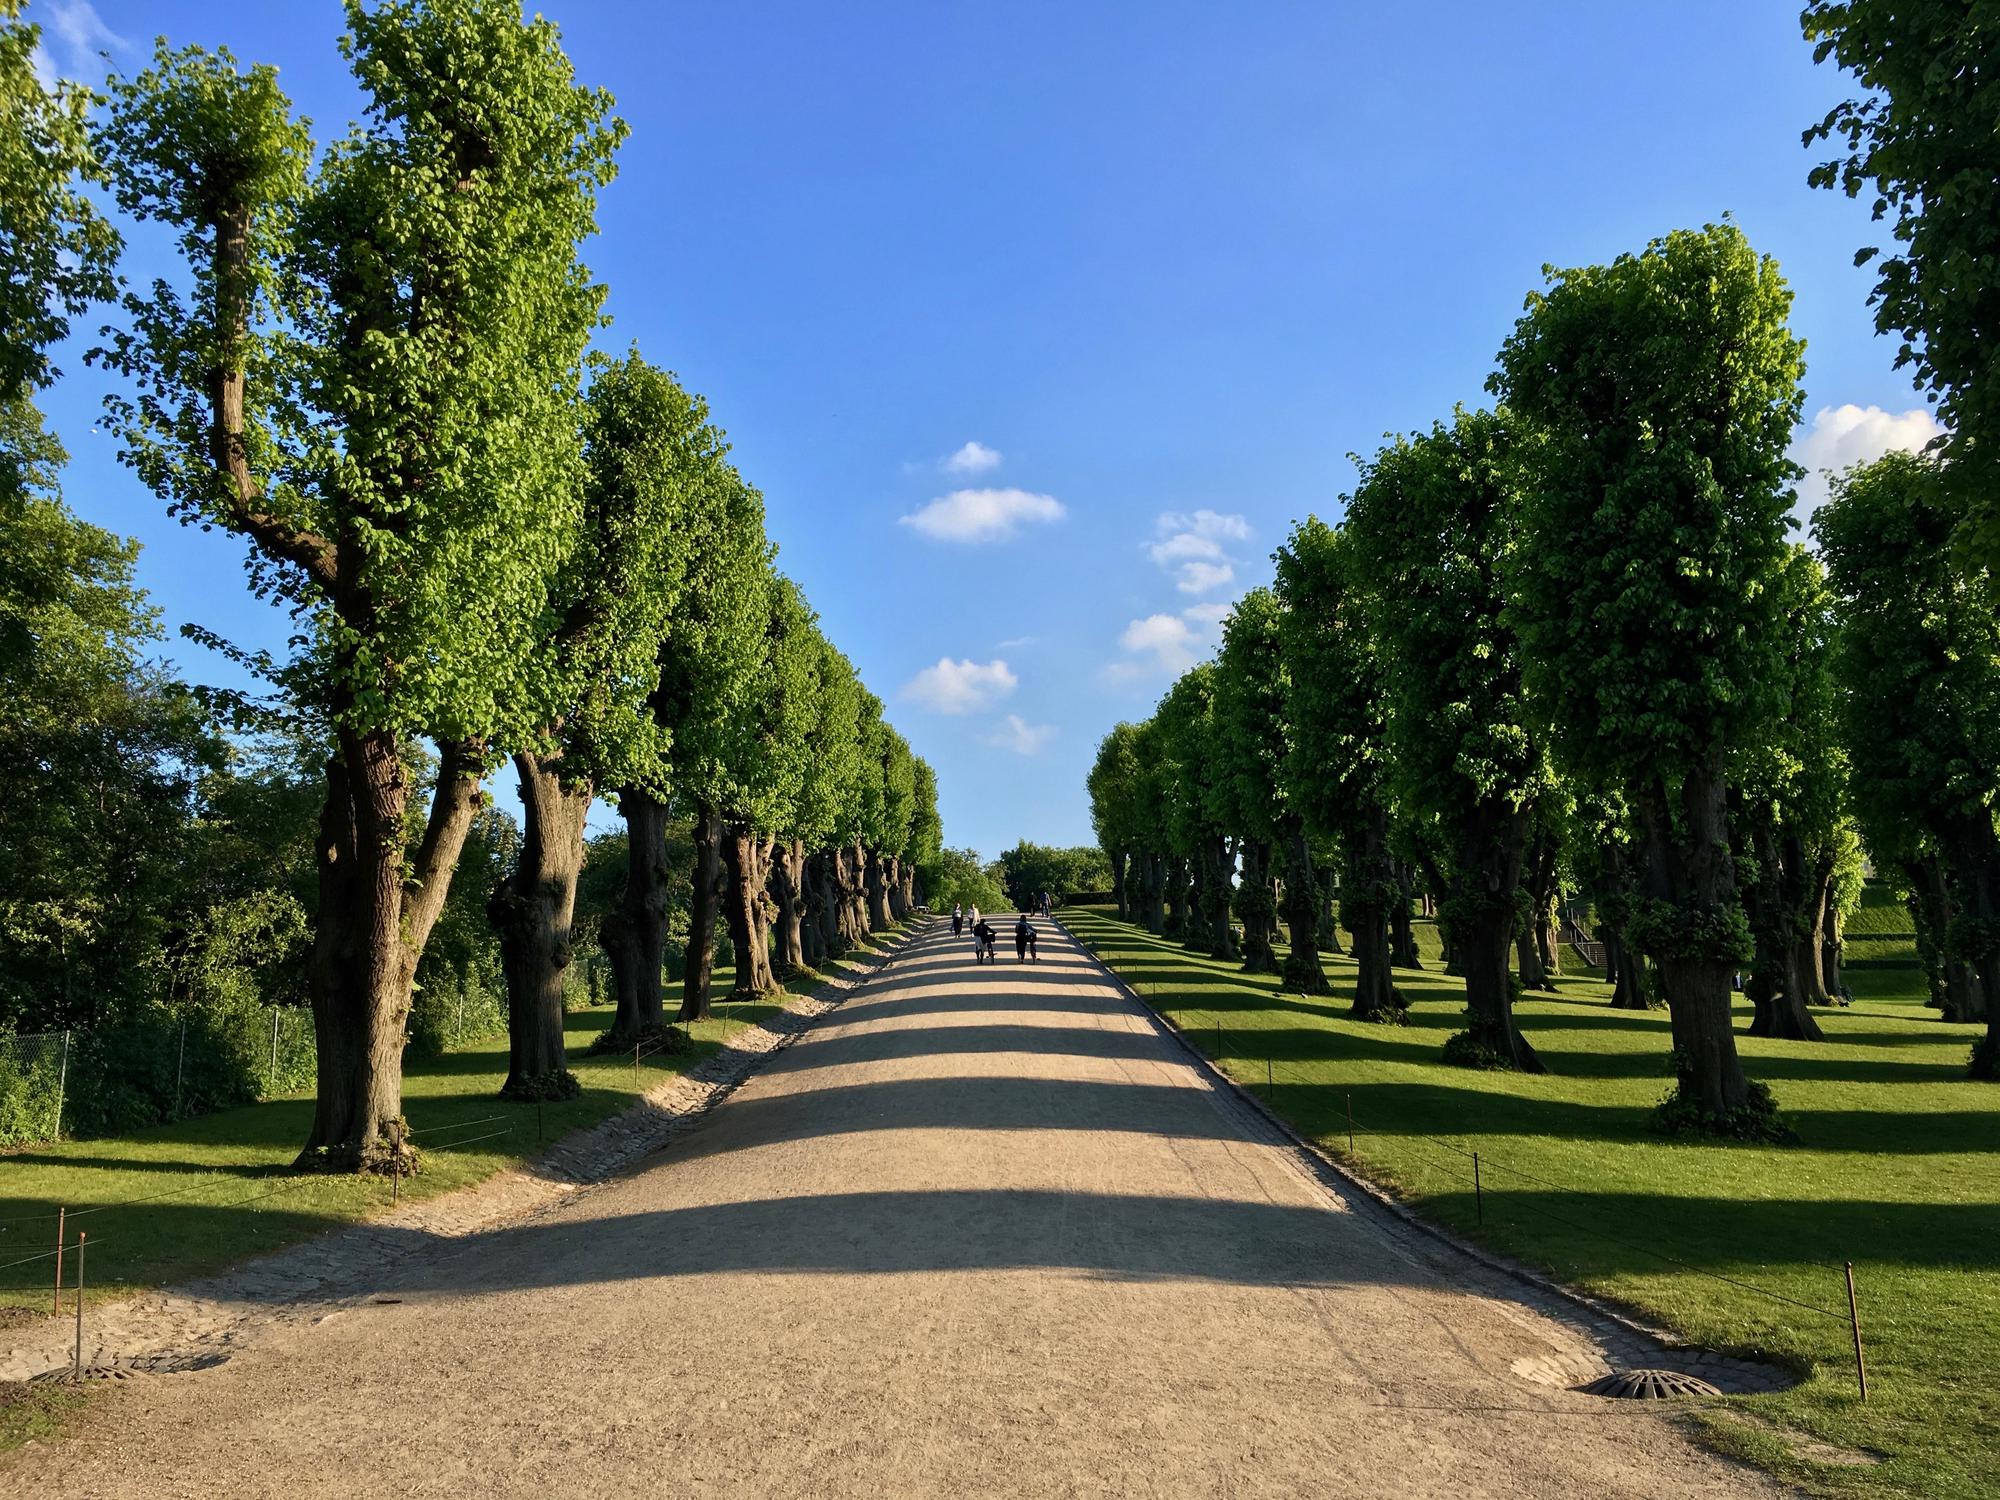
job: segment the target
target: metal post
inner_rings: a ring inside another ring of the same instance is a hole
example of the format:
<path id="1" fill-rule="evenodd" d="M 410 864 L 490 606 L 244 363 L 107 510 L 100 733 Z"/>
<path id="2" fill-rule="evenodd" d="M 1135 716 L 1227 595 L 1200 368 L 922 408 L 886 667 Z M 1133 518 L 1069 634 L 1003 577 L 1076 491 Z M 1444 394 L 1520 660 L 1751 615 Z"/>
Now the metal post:
<path id="1" fill-rule="evenodd" d="M 1861 1333 L 1859 1325 L 1853 1263 L 1849 1260 L 1845 1265 L 1845 1276 L 1860 1396 L 1864 1403 L 1867 1399 L 1867 1383 Z"/>
<path id="2" fill-rule="evenodd" d="M 640 1043 L 635 1039 L 633 1060 L 635 1089 L 639 1087 Z"/>
<path id="3" fill-rule="evenodd" d="M 185 1046 L 187 1024 L 184 1017 L 180 1027 L 179 1044 L 177 1058 L 176 1081 L 176 1096 L 175 1119 L 181 1118 L 183 1106 L 183 1089 Z"/>
<path id="4" fill-rule="evenodd" d="M 66 1212 L 66 1206 L 59 1208 L 55 1258 L 53 1316 L 60 1316 Z"/>
<path id="5" fill-rule="evenodd" d="M 1355 1155 L 1354 1138 L 1354 1125 L 1351 1104 L 1351 1092 L 1344 1096 L 1346 1104 L 1348 1139 L 1350 1159 Z"/>
<path id="6" fill-rule="evenodd" d="M 1483 1189 L 1481 1184 L 1480 1165 L 1478 1152 L 1473 1152 L 1472 1157 L 1475 1186 L 1476 1216 L 1477 1222 L 1483 1223 Z"/>
<path id="7" fill-rule="evenodd" d="M 52 1138 L 61 1139 L 61 1122 L 65 1100 L 67 1060 L 70 1047 L 70 1030 L 66 1027 L 63 1033 L 63 1042 L 60 1066 L 54 1130 Z"/>
<path id="8" fill-rule="evenodd" d="M 75 1340 L 73 1358 L 73 1378 L 81 1379 L 81 1359 L 83 1336 L 83 1313 L 85 1278 L 85 1245 L 88 1232 L 80 1231 L 77 1247 L 78 1261 L 76 1280 L 76 1307 Z"/>

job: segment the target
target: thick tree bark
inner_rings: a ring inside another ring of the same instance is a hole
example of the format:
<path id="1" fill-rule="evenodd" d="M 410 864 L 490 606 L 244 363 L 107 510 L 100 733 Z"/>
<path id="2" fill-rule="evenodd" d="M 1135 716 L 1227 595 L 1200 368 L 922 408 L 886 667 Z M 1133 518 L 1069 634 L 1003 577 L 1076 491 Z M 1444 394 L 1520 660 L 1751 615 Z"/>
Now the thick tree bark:
<path id="1" fill-rule="evenodd" d="M 1112 875 L 1112 893 L 1120 921 L 1131 921 L 1131 906 L 1128 898 L 1127 883 L 1128 852 L 1118 848 L 1109 852 Z"/>
<path id="2" fill-rule="evenodd" d="M 1560 971 L 1556 956 L 1551 917 L 1558 889 L 1560 843 L 1546 827 L 1536 827 L 1523 857 L 1521 881 L 1524 897 L 1517 944 L 1520 977 L 1525 988 L 1538 991 L 1549 991 L 1551 977 Z"/>
<path id="3" fill-rule="evenodd" d="M 697 807 L 692 826 L 694 849 L 689 935 L 679 1019 L 685 1023 L 708 1017 L 710 1010 L 714 953 L 714 930 L 727 881 L 722 852 L 723 835 L 720 817 L 712 807 Z"/>
<path id="4" fill-rule="evenodd" d="M 889 884 L 887 862 L 884 857 L 872 851 L 865 851 L 864 872 L 867 908 L 866 920 L 869 932 L 887 931 L 895 924 L 888 900 Z"/>
<path id="5" fill-rule="evenodd" d="M 1730 980 L 1738 962 L 1704 934 L 1721 931 L 1737 908 L 1736 880 L 1728 839 L 1722 753 L 1719 748 L 1710 754 L 1709 763 L 1686 777 L 1681 785 L 1677 819 L 1667 788 L 1656 781 L 1637 801 L 1645 839 L 1644 896 L 1671 913 L 1678 932 L 1687 934 L 1657 955 L 1669 1007 L 1681 1098 L 1712 1117 L 1731 1117 L 1751 1103 L 1751 1090 L 1736 1048 L 1731 1018 Z"/>
<path id="6" fill-rule="evenodd" d="M 1954 948 L 1948 937 L 1955 909 L 1952 891 L 1953 881 L 1943 860 L 1932 857 L 1905 866 L 1915 893 L 1913 904 L 1920 957 L 1927 957 L 1935 972 L 1933 987 L 1938 993 L 1943 1020 L 1955 1023 L 1972 1023 L 1986 1019 L 1985 993 L 1975 969 Z"/>
<path id="7" fill-rule="evenodd" d="M 1987 1033 L 1973 1048 L 1971 1076 L 1988 1080 L 2000 1079 L 2000 959 L 2000 835 L 1996 835 L 1992 817 L 1983 810 L 1948 829 L 1948 839 L 1954 856 L 1951 869 L 1953 904 L 1959 909 L 1947 937 L 1947 952 L 1957 949 L 1976 977 L 1986 1013 Z"/>
<path id="8" fill-rule="evenodd" d="M 764 877 L 761 840 L 746 824 L 728 824 L 720 841 L 725 877 L 723 909 L 735 956 L 731 999 L 743 1000 L 759 998 L 777 988 L 770 966 L 763 910 Z"/>
<path id="9" fill-rule="evenodd" d="M 1397 891 L 1389 906 L 1392 962 L 1394 967 L 1421 971 L 1422 963 L 1415 943 L 1410 904 L 1414 898 L 1414 882 L 1408 869 L 1398 861 L 1391 861 L 1391 867 Z"/>
<path id="10" fill-rule="evenodd" d="M 1801 839 L 1777 830 L 1767 813 L 1752 817 L 1751 837 L 1759 875 L 1751 891 L 1755 953 L 1745 992 L 1754 1008 L 1750 1034 L 1789 1040 L 1824 1040 L 1820 1027 L 1805 1007 L 1817 985 L 1817 962 L 1810 977 L 1805 971 L 1806 906 L 1810 895 L 1810 875 Z"/>
<path id="11" fill-rule="evenodd" d="M 524 816 L 524 835 L 516 869 L 502 880 L 488 901 L 487 916 L 498 937 L 509 1003 L 509 1070 L 500 1092 L 504 1099 L 572 1098 L 580 1088 L 568 1069 L 564 1041 L 564 976 L 573 956 L 571 939 L 577 886 L 585 858 L 584 828 L 594 792 L 588 782 L 568 786 L 562 781 L 560 756 L 514 755 Z"/>
<path id="12" fill-rule="evenodd" d="M 459 743 L 442 744 L 437 783 L 421 840 L 406 880 L 405 820 L 409 795 L 396 738 L 389 733 L 340 731 L 338 755 L 328 765 L 328 790 L 316 850 L 320 894 L 309 974 L 317 1047 L 317 1091 L 313 1126 L 298 1163 L 338 1170 L 398 1170 L 408 1154 L 401 1105 L 401 1061 L 417 963 L 443 905 L 453 870 L 480 799 L 478 747 Z"/>
<path id="13" fill-rule="evenodd" d="M 1536 991 L 1547 991 L 1548 979 L 1534 930 L 1532 912 L 1523 912 L 1517 920 L 1514 943 L 1520 980 L 1525 989 Z"/>
<path id="14" fill-rule="evenodd" d="M 807 857 L 803 840 L 780 840 L 771 848 L 767 892 L 775 908 L 776 953 L 775 977 L 788 980 L 809 967 L 806 950 L 807 913 L 806 884 Z"/>
<path id="15" fill-rule="evenodd" d="M 900 922 L 906 914 L 902 883 L 903 872 L 901 859 L 896 856 L 883 856 L 879 858 L 880 876 L 884 898 L 892 922 Z"/>
<path id="16" fill-rule="evenodd" d="M 804 917 L 801 927 L 804 961 L 809 968 L 819 970 L 835 955 L 833 951 L 839 937 L 836 906 L 830 869 L 832 854 L 827 851 L 816 851 L 803 857 L 802 885 Z"/>
<path id="17" fill-rule="evenodd" d="M 1320 959 L 1318 922 L 1320 894 L 1302 819 L 1295 813 L 1286 819 L 1287 864 L 1285 914 L 1290 946 L 1280 981 L 1285 989 L 1302 995 L 1326 994 L 1328 986 Z"/>
<path id="18" fill-rule="evenodd" d="M 1338 918 L 1339 884 L 1336 870 L 1330 867 L 1315 871 L 1315 899 L 1317 903 L 1317 923 L 1321 938 L 1321 950 L 1338 956 L 1346 956 L 1340 939 Z"/>
<path id="19" fill-rule="evenodd" d="M 1506 1065 L 1534 1074 L 1545 1070 L 1515 1022 L 1507 951 L 1517 925 L 1517 893 L 1532 814 L 1497 801 L 1483 804 L 1458 832 L 1456 856 L 1442 912 L 1451 927 L 1454 957 L 1463 971 L 1471 1038 L 1498 1056 Z"/>
<path id="20" fill-rule="evenodd" d="M 627 873 L 619 903 L 600 923 L 599 942 L 610 964 L 616 1010 L 609 1043 L 623 1047 L 643 1034 L 660 1030 L 665 1024 L 662 978 L 668 933 L 668 869 L 665 841 L 667 810 L 664 803 L 642 789 L 627 786 L 618 793 L 618 806 L 627 828 Z"/>
<path id="21" fill-rule="evenodd" d="M 916 910 L 919 898 L 916 887 L 917 881 L 917 870 L 913 861 L 905 859 L 899 862 L 899 887 L 901 895 L 901 910 L 898 915 L 906 918 Z"/>
<path id="22" fill-rule="evenodd" d="M 1271 847 L 1267 841 L 1247 838 L 1242 843 L 1242 877 L 1237 888 L 1237 906 L 1243 922 L 1242 970 L 1251 973 L 1273 973 L 1278 967 L 1272 937 L 1271 921 L 1276 907 L 1272 896 Z"/>
<path id="23" fill-rule="evenodd" d="M 1163 935 L 1167 930 L 1166 891 L 1167 887 L 1165 861 L 1159 853 L 1149 850 L 1142 855 L 1139 864 L 1141 875 L 1140 899 L 1141 903 L 1140 919 L 1148 932 L 1154 935 Z"/>
<path id="24" fill-rule="evenodd" d="M 1387 848 L 1386 814 L 1378 807 L 1370 810 L 1358 839 L 1348 842 L 1348 870 L 1342 888 L 1341 916 L 1350 933 L 1358 973 L 1352 1014 L 1358 1019 L 1374 1021 L 1396 1019 L 1404 1011 L 1393 986 L 1388 914 L 1388 895 L 1394 888 Z"/>
<path id="25" fill-rule="evenodd" d="M 1218 959 L 1234 961 L 1241 957 L 1234 935 L 1230 906 L 1235 860 L 1228 837 L 1217 833 L 1208 839 L 1199 857 L 1206 861 L 1205 876 L 1201 894 L 1201 910 L 1208 930 L 1209 952 Z"/>
<path id="26" fill-rule="evenodd" d="M 867 852 L 858 840 L 839 851 L 839 870 L 841 895 L 840 908 L 844 939 L 849 950 L 864 946 L 870 929 L 868 900 L 866 890 Z"/>
<path id="27" fill-rule="evenodd" d="M 1163 934 L 1169 938 L 1178 938 L 1184 935 L 1188 927 L 1189 899 L 1189 881 L 1187 861 L 1178 855 L 1165 856 L 1163 885 L 1164 905 Z"/>

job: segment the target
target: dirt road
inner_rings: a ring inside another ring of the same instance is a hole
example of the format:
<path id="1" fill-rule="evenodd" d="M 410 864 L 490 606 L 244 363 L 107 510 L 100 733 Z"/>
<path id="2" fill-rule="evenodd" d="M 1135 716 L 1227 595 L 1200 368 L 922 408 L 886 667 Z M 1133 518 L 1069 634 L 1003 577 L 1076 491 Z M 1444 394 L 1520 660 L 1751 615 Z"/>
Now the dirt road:
<path id="1" fill-rule="evenodd" d="M 121 1384 L 84 1435 L 0 1461 L 0 1487 L 13 1494 L 274 1495 L 1160 1495 L 1719 1496 L 1779 1494 L 1771 1482 L 1708 1454 L 1659 1410 L 1585 1397 L 1516 1375 L 1515 1366 L 1589 1363 L 1580 1335 L 1318 1184 L 1255 1116 L 1220 1091 L 1066 939 L 1046 928 L 1040 965 L 978 966 L 942 924 L 674 1144 L 631 1173 L 533 1218 L 416 1255 L 374 1294 L 320 1322 L 278 1326 L 220 1369 Z"/>

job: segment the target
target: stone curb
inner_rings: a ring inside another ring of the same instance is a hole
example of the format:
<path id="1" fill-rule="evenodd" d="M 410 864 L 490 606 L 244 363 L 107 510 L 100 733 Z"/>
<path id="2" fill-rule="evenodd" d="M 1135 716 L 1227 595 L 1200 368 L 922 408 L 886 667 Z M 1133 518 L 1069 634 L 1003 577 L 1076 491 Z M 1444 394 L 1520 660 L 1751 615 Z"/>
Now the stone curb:
<path id="1" fill-rule="evenodd" d="M 1292 1150 L 1304 1170 L 1336 1195 L 1418 1234 L 1500 1278 L 1520 1284 L 1538 1295 L 1529 1305 L 1554 1313 L 1545 1303 L 1554 1298 L 1599 1325 L 1586 1330 L 1620 1366 L 1648 1365 L 1678 1369 L 1724 1387 L 1724 1395 L 1766 1394 L 1795 1387 L 1799 1379 L 1780 1366 L 1721 1354 L 1682 1341 L 1678 1336 L 1606 1300 L 1567 1285 L 1535 1269 L 1464 1240 L 1450 1230 L 1423 1217 L 1381 1185 L 1340 1160 L 1301 1133 L 1257 1095 L 1218 1066 L 1186 1034 L 1146 1000 L 1058 917 L 1056 923 L 1098 969 L 1149 1018 L 1157 1031 L 1173 1039 L 1195 1069 L 1238 1104 L 1252 1112 Z"/>

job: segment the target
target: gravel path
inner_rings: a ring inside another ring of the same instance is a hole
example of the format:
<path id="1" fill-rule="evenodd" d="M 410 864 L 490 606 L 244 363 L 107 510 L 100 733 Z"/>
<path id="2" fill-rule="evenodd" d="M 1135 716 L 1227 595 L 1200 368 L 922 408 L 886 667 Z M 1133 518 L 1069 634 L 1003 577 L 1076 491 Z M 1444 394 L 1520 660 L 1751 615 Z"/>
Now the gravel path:
<path id="1" fill-rule="evenodd" d="M 0 1461 L 0 1487 L 12 1493 L 163 1496 L 347 1494 L 1185 1495 L 1719 1496 L 1780 1494 L 1770 1481 L 1711 1455 L 1658 1409 L 1580 1396 L 1547 1383 L 1549 1371 L 1602 1369 L 1592 1334 L 1319 1182 L 1269 1127 L 1208 1077 L 1060 933 L 1045 932 L 1041 965 L 977 967 L 941 923 L 697 1123 L 625 1175 L 512 1221 L 426 1246 L 386 1266 L 371 1293 L 263 1324 L 219 1369 L 120 1382 L 82 1435 Z"/>

